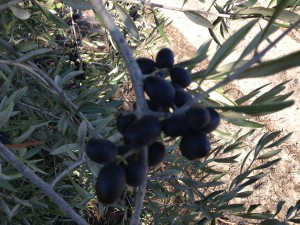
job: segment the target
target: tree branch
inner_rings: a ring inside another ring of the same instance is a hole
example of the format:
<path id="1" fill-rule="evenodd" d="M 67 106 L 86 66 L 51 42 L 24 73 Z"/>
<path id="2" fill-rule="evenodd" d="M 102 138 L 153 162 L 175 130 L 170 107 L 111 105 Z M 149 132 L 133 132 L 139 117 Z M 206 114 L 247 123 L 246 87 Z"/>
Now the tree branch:
<path id="1" fill-rule="evenodd" d="M 150 1 L 132 0 L 122 0 L 120 1 L 130 3 L 137 4 L 141 4 L 146 6 L 160 8 L 167 9 L 171 10 L 184 12 L 191 11 L 195 11 L 201 14 L 215 16 L 220 17 L 229 18 L 233 15 L 227 14 L 223 14 L 210 12 L 198 10 L 192 9 L 181 8 L 172 6 L 165 5 L 154 3 L 153 3 Z M 119 0 L 114 0 L 112 1 L 116 2 Z"/>
<path id="2" fill-rule="evenodd" d="M 139 67 L 136 61 L 133 57 L 133 55 L 124 37 L 118 28 L 101 0 L 89 0 L 90 3 L 96 16 L 100 18 L 111 35 L 124 59 L 126 65 L 133 85 L 133 89 L 136 97 L 137 107 L 138 118 L 147 113 L 148 109 L 145 99 L 143 88 L 143 76 Z"/>
<path id="3" fill-rule="evenodd" d="M 88 225 L 88 223 L 70 207 L 68 203 L 59 195 L 54 191 L 53 190 L 51 186 L 45 182 L 35 174 L 32 170 L 19 160 L 15 154 L 14 154 L 8 149 L 0 142 L 0 155 L 17 169 L 36 186 L 46 193 L 50 200 L 51 200 L 63 211 L 78 224 L 81 225 Z"/>

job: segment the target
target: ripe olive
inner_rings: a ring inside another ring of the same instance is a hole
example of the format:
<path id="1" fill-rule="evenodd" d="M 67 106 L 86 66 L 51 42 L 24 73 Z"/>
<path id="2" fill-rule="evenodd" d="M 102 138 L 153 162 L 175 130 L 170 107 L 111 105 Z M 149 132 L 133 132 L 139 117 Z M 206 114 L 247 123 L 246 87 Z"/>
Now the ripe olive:
<path id="1" fill-rule="evenodd" d="M 96 194 L 99 201 L 105 204 L 111 204 L 118 200 L 122 194 L 125 188 L 126 176 L 124 169 L 119 165 L 115 163 L 110 163 L 108 164 L 107 164 L 101 169 L 99 174 L 97 180 L 95 188 Z"/>
<path id="2" fill-rule="evenodd" d="M 188 109 L 185 114 L 185 119 L 187 126 L 193 129 L 200 129 L 204 127 L 209 123 L 210 119 L 210 114 L 208 110 L 203 106 L 200 104 L 195 104 Z"/>
<path id="3" fill-rule="evenodd" d="M 179 84 L 180 86 L 185 88 L 185 87 L 189 86 L 192 81 L 190 73 L 185 69 L 183 67 L 177 66 L 173 68 L 172 68 L 170 72 L 170 75 L 172 82 Z"/>
<path id="4" fill-rule="evenodd" d="M 147 115 L 132 123 L 125 131 L 123 135 L 124 135 L 124 143 L 130 145 L 134 147 L 138 147 L 147 146 L 151 144 L 159 137 L 161 130 L 161 125 L 157 117 L 155 116 Z"/>
<path id="5" fill-rule="evenodd" d="M 129 125 L 133 123 L 137 118 L 135 114 L 133 113 L 121 112 L 123 113 L 118 114 L 118 116 L 116 118 L 116 126 L 118 130 L 121 134 L 123 134 Z"/>
<path id="6" fill-rule="evenodd" d="M 174 54 L 172 50 L 168 48 L 163 48 L 157 53 L 156 60 L 156 64 L 158 68 L 172 68 L 174 64 Z"/>
<path id="7" fill-rule="evenodd" d="M 142 58 L 137 58 L 136 61 L 138 64 L 140 68 L 142 73 L 144 74 L 148 74 L 154 72 L 155 70 L 156 65 L 154 61 L 152 59 L 141 57 Z"/>
<path id="8" fill-rule="evenodd" d="M 115 160 L 117 155 L 117 149 L 116 147 L 111 141 L 103 139 L 104 138 L 93 138 L 89 140 L 86 145 L 85 148 L 86 153 L 91 160 L 97 163 L 105 163 L 110 162 Z"/>
<path id="9" fill-rule="evenodd" d="M 129 163 L 124 167 L 126 175 L 126 183 L 131 186 L 136 187 L 142 184 L 146 177 L 146 172 L 145 168 L 141 163 L 137 161 L 134 161 Z"/>
<path id="10" fill-rule="evenodd" d="M 209 140 L 207 136 L 204 132 L 197 130 L 192 130 L 183 135 L 179 145 L 179 148 L 183 156 L 190 160 L 193 160 L 207 156 L 210 150 L 210 144 Z"/>
<path id="11" fill-rule="evenodd" d="M 163 106 L 167 106 L 171 105 L 175 97 L 175 90 L 174 88 L 170 82 L 159 77 L 155 77 L 152 76 L 148 77 L 144 80 L 144 89 L 148 96 L 149 96 L 150 100 L 155 102 L 159 105 Z"/>
<path id="12" fill-rule="evenodd" d="M 154 142 L 154 143 L 148 146 L 148 166 L 154 166 L 162 162 L 165 156 L 166 151 L 165 150 L 165 146 L 160 142 Z"/>
<path id="13" fill-rule="evenodd" d="M 181 88 L 179 90 L 178 88 L 175 92 L 174 105 L 175 103 L 176 107 L 180 107 L 184 105 L 187 102 L 192 100 L 192 98 L 191 94 Z"/>
<path id="14" fill-rule="evenodd" d="M 188 128 L 186 124 L 185 123 L 185 118 L 184 114 L 175 114 L 168 118 L 163 120 L 161 123 L 162 125 L 162 131 L 168 136 L 172 137 L 176 137 L 181 136 L 188 131 Z"/>
<path id="15" fill-rule="evenodd" d="M 0 142 L 5 145 L 6 144 L 11 144 L 10 137 L 10 135 L 9 134 L 4 132 L 0 132 Z"/>
<path id="16" fill-rule="evenodd" d="M 201 130 L 207 133 L 209 133 L 216 129 L 218 126 L 220 122 L 220 117 L 219 113 L 212 108 L 208 107 L 207 110 L 209 111 L 210 115 L 211 118 L 209 122 L 205 127 L 201 128 Z"/>

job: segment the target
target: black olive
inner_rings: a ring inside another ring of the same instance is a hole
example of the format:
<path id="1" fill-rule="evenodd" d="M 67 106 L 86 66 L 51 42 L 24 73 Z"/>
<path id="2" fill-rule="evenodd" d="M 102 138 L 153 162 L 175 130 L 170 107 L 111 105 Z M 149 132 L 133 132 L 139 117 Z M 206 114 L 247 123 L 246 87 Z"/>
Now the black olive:
<path id="1" fill-rule="evenodd" d="M 156 64 L 158 68 L 172 68 L 174 64 L 174 54 L 172 50 L 168 48 L 163 48 L 157 53 L 156 60 Z"/>

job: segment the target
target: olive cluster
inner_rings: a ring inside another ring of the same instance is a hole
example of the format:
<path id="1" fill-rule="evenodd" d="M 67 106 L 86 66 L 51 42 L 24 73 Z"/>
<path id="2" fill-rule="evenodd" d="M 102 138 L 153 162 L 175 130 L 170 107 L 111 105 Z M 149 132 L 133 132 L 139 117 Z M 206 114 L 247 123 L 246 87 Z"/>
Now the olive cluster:
<path id="1" fill-rule="evenodd" d="M 192 102 L 193 98 L 185 89 L 192 81 L 190 73 L 182 67 L 178 66 L 174 66 L 174 54 L 170 49 L 164 48 L 158 52 L 155 61 L 148 58 L 138 58 L 137 62 L 142 72 L 145 76 L 143 85 L 144 91 L 147 95 L 147 102 L 150 109 L 154 111 L 168 112 L 166 117 L 159 117 L 155 115 L 145 115 L 141 118 L 137 118 L 134 112 L 123 112 L 118 115 L 116 119 L 116 126 L 118 130 L 123 136 L 123 145 L 117 146 L 108 140 L 97 138 L 91 139 L 86 145 L 86 152 L 90 159 L 98 163 L 105 164 L 99 174 L 96 185 L 96 193 L 99 200 L 104 203 L 112 203 L 118 199 L 122 194 L 125 188 L 126 184 L 134 187 L 140 185 L 146 178 L 146 170 L 140 159 L 140 149 L 146 146 L 148 147 L 148 166 L 154 166 L 163 161 L 165 154 L 165 146 L 159 141 L 159 137 L 163 132 L 165 136 L 174 137 L 181 137 L 179 148 L 183 156 L 189 160 L 193 160 L 207 156 L 210 150 L 210 142 L 207 134 L 216 129 L 220 122 L 220 115 L 212 108 L 207 108 L 199 103 L 194 104 L 183 113 L 176 112 L 176 109 L 188 102 Z M 170 79 L 164 79 L 170 75 Z"/>

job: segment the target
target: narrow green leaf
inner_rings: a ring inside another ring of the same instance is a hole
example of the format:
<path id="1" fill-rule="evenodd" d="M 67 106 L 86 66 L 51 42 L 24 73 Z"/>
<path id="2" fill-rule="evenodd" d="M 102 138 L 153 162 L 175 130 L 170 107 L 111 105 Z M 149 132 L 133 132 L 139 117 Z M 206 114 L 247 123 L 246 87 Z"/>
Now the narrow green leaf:
<path id="1" fill-rule="evenodd" d="M 241 154 L 237 154 L 235 155 L 230 157 L 224 158 L 215 158 L 214 161 L 220 163 L 235 163 L 238 161 L 234 160 L 239 157 Z"/>
<path id="2" fill-rule="evenodd" d="M 21 52 L 24 53 L 32 50 L 38 48 L 38 44 L 36 42 L 32 41 L 23 41 L 19 43 L 20 44 L 15 45 L 16 49 Z"/>
<path id="3" fill-rule="evenodd" d="M 276 155 L 282 151 L 282 149 L 278 149 L 278 150 L 269 151 L 269 152 L 263 154 L 256 158 L 259 159 L 268 159 Z"/>
<path id="4" fill-rule="evenodd" d="M 237 142 L 239 142 L 243 140 L 248 137 L 255 132 L 255 129 L 253 129 L 243 135 L 237 138 L 236 141 Z"/>
<path id="5" fill-rule="evenodd" d="M 254 205 L 250 205 L 247 211 L 247 214 L 249 214 L 254 211 L 254 210 L 260 206 L 262 205 L 260 204 L 256 204 Z"/>
<path id="6" fill-rule="evenodd" d="M 262 225 L 289 225 L 288 223 L 282 222 L 276 219 L 268 219 L 263 221 L 259 224 Z"/>
<path id="7" fill-rule="evenodd" d="M 289 216 L 293 215 L 291 214 L 296 211 L 296 207 L 294 206 L 290 206 L 288 210 L 287 211 L 286 217 L 287 219 L 291 217 Z"/>
<path id="8" fill-rule="evenodd" d="M 206 76 L 207 75 L 223 61 L 233 50 L 245 36 L 255 24 L 256 24 L 257 20 L 255 20 L 248 23 L 248 24 L 243 27 L 228 39 L 223 43 L 219 49 L 215 54 L 211 60 L 206 72 Z"/>
<path id="9" fill-rule="evenodd" d="M 257 105 L 239 106 L 228 106 L 216 107 L 214 108 L 225 110 L 231 110 L 233 111 L 245 113 L 253 116 L 257 116 L 269 114 L 276 112 L 291 106 L 294 104 L 294 101 L 290 100 L 289 101 L 274 103 L 269 103 Z"/>
<path id="10" fill-rule="evenodd" d="M 280 158 L 273 160 L 264 164 L 254 168 L 253 170 L 255 170 L 264 169 L 269 167 L 277 163 L 282 159 Z"/>
<path id="11" fill-rule="evenodd" d="M 208 57 L 208 50 L 211 44 L 212 40 L 210 39 L 206 41 L 198 48 L 198 49 L 195 54 L 191 59 L 177 63 L 176 65 L 184 67 L 188 67 L 189 70 L 192 70 L 197 64 L 201 62 Z"/>
<path id="12" fill-rule="evenodd" d="M 257 145 L 261 146 L 262 149 L 266 144 L 267 144 L 273 140 L 279 135 L 280 135 L 281 131 L 275 131 L 269 134 L 268 133 L 264 134 L 262 138 L 259 140 Z"/>
<path id="13" fill-rule="evenodd" d="M 17 192 L 17 191 L 8 181 L 4 180 L 0 180 L 0 189 L 6 190 L 12 192 Z"/>
<path id="14" fill-rule="evenodd" d="M 3 200 L 0 196 L 0 200 L 2 207 L 1 206 L 2 210 L 1 211 L 6 214 L 7 218 L 10 220 L 12 216 L 12 213 L 9 207 L 6 203 L 7 202 L 3 201 Z"/>
<path id="15" fill-rule="evenodd" d="M 271 144 L 265 147 L 265 148 L 269 148 L 278 146 L 286 141 L 292 134 L 292 132 L 288 134 L 278 140 Z"/>
<path id="16" fill-rule="evenodd" d="M 243 172 L 245 173 L 240 174 L 233 179 L 231 183 L 229 188 L 230 190 L 234 187 L 241 183 L 244 180 L 251 174 L 252 170 L 248 170 L 248 171 Z"/>
<path id="17" fill-rule="evenodd" d="M 43 123 L 32 125 L 20 136 L 14 140 L 14 143 L 20 143 L 24 141 L 29 138 L 32 133 L 37 129 L 41 127 L 49 124 L 49 122 L 45 122 Z"/>
<path id="18" fill-rule="evenodd" d="M 262 104 L 269 101 L 275 96 L 281 92 L 285 89 L 285 87 L 284 85 L 288 83 L 291 80 L 286 80 L 288 81 L 285 81 L 277 85 L 273 88 L 267 92 L 263 94 L 257 98 L 252 102 L 252 105 Z"/>
<path id="19" fill-rule="evenodd" d="M 259 220 L 263 220 L 271 218 L 274 215 L 265 213 L 264 214 L 256 213 L 251 213 L 249 214 L 242 214 L 236 215 L 241 217 L 244 218 Z"/>
<path id="20" fill-rule="evenodd" d="M 254 15 L 252 14 L 258 15 L 258 14 L 263 16 L 266 17 L 272 17 L 274 14 L 276 10 L 277 9 L 272 8 L 256 7 L 252 7 L 254 8 L 249 8 L 241 11 L 236 14 L 243 15 Z M 295 23 L 296 21 L 300 19 L 300 16 L 296 13 L 292 11 L 287 10 L 283 10 L 275 17 L 274 15 L 274 21 L 277 19 L 285 22 L 291 24 Z"/>
<path id="21" fill-rule="evenodd" d="M 68 29 L 71 27 L 68 24 L 56 15 L 49 11 L 48 9 L 41 5 L 36 2 L 35 2 L 36 4 L 42 12 L 47 18 L 49 20 L 59 27 L 64 29 Z"/>
<path id="22" fill-rule="evenodd" d="M 282 210 L 283 206 L 285 203 L 285 201 L 282 201 L 282 200 L 278 202 L 276 207 L 276 211 L 274 215 L 274 218 L 277 214 L 278 216 L 278 213 Z"/>
<path id="23" fill-rule="evenodd" d="M 54 150 L 49 154 L 54 155 L 64 154 L 77 148 L 77 143 L 69 143 L 71 144 L 66 144 L 59 147 Z"/>
<path id="24" fill-rule="evenodd" d="M 300 224 L 300 219 L 289 219 L 288 221 L 295 223 Z M 287 223 L 286 225 L 288 225 Z"/>
<path id="25" fill-rule="evenodd" d="M 245 102 L 249 100 L 259 93 L 260 90 L 269 85 L 271 84 L 269 83 L 267 84 L 266 84 L 254 90 L 248 94 L 242 97 L 235 101 L 238 105 L 240 105 Z"/>
<path id="26" fill-rule="evenodd" d="M 80 70 L 76 71 L 72 71 L 63 76 L 64 77 L 60 79 L 58 83 L 59 86 L 62 87 L 64 85 L 70 80 L 78 75 L 79 75 L 85 72 L 86 71 Z"/>
<path id="27" fill-rule="evenodd" d="M 207 219 L 211 220 L 212 218 L 206 205 L 202 202 L 200 202 L 199 205 L 200 209 L 203 214 Z"/>
<path id="28" fill-rule="evenodd" d="M 260 123 L 244 119 L 237 119 L 239 118 L 234 119 L 230 119 L 224 118 L 224 120 L 226 120 L 228 122 L 241 127 L 259 128 L 261 128 L 265 126 L 265 125 Z"/>
<path id="29" fill-rule="evenodd" d="M 239 149 L 242 143 L 243 142 L 239 142 L 232 144 L 226 147 L 223 151 L 223 153 L 227 153 L 234 150 Z"/>
<path id="30" fill-rule="evenodd" d="M 70 6 L 75 9 L 84 10 L 88 10 L 92 9 L 92 7 L 88 1 L 82 0 L 61 0 L 63 3 L 69 6 Z"/>
<path id="31" fill-rule="evenodd" d="M 282 57 L 276 58 L 276 59 L 261 63 L 248 69 L 238 76 L 237 79 L 252 78 L 263 77 L 267 76 L 272 75 L 281 71 L 283 71 L 300 65 L 300 51 L 295 52 Z"/>
<path id="32" fill-rule="evenodd" d="M 31 15 L 29 11 L 25 9 L 23 9 L 17 6 L 13 5 L 9 5 L 9 7 L 14 15 L 19 19 L 24 20 L 25 20 L 29 19 Z"/>
<path id="33" fill-rule="evenodd" d="M 239 192 L 237 196 L 236 197 L 240 198 L 244 198 L 248 197 L 252 195 L 254 191 L 245 191 L 243 192 Z"/>
<path id="34" fill-rule="evenodd" d="M 27 86 L 19 89 L 18 89 L 11 94 L 7 100 L 7 104 L 10 104 L 12 102 L 15 104 L 17 104 L 20 100 L 26 93 L 28 91 L 28 87 Z"/>
<path id="35" fill-rule="evenodd" d="M 28 61 L 34 58 L 36 58 L 49 53 L 53 51 L 52 49 L 48 48 L 41 48 L 39 49 L 38 49 L 28 52 L 22 56 L 17 59 L 17 60 L 15 61 L 20 63 Z"/>
<path id="36" fill-rule="evenodd" d="M 188 11 L 184 11 L 184 14 L 193 22 L 199 25 L 209 28 L 213 28 L 213 26 L 210 21 L 203 17 L 200 13 L 195 10 L 186 10 Z"/>
<path id="37" fill-rule="evenodd" d="M 159 176 L 168 176 L 175 175 L 179 173 L 181 173 L 181 171 L 177 169 L 169 169 L 167 170 L 162 172 L 156 175 Z"/>
<path id="38" fill-rule="evenodd" d="M 85 120 L 83 120 L 80 125 L 78 129 L 78 147 L 80 151 L 81 154 L 83 154 L 84 150 L 85 142 L 87 134 L 87 124 Z"/>
<path id="39" fill-rule="evenodd" d="M 13 111 L 14 106 L 14 102 L 11 102 L 4 110 L 0 112 L 0 127 L 6 126 L 5 125 L 8 121 Z"/>
<path id="40" fill-rule="evenodd" d="M 125 9 L 124 9 L 116 3 L 113 3 L 121 20 L 128 30 L 130 34 L 138 40 L 139 40 L 139 32 L 135 24 L 132 19 L 128 14 Z"/>

